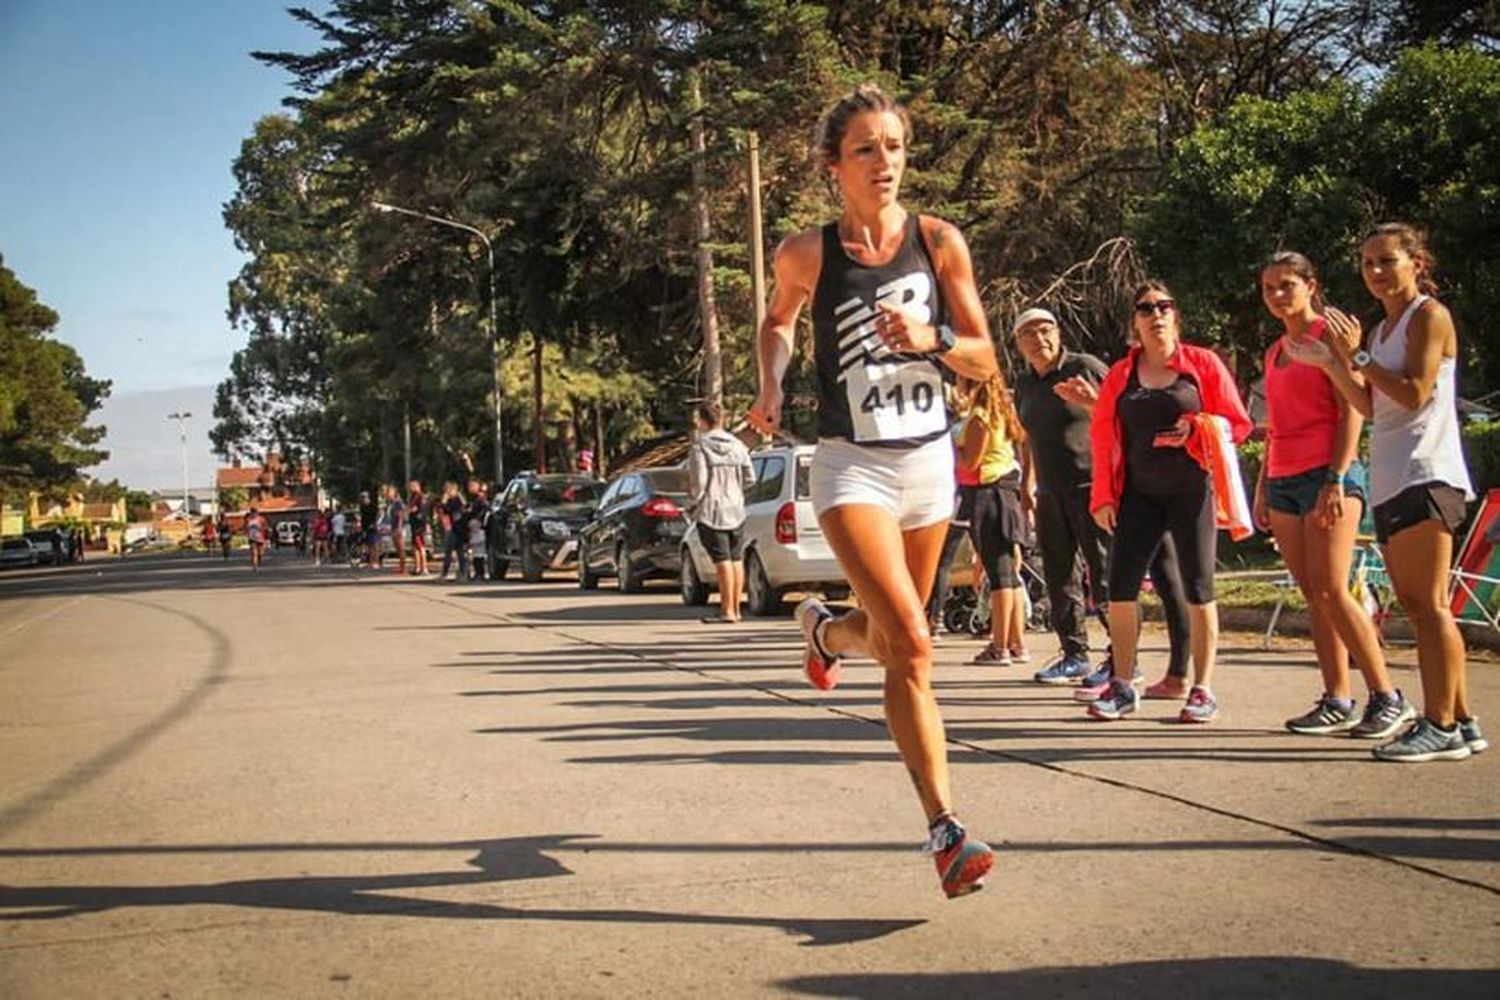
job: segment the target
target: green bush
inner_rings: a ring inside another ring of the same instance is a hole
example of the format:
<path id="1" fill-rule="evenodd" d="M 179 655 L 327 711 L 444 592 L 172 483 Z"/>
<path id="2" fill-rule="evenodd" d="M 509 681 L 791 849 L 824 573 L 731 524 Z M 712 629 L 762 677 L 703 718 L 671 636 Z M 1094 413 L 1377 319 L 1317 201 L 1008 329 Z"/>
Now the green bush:
<path id="1" fill-rule="evenodd" d="M 1483 495 L 1486 490 L 1500 485 L 1500 422 L 1467 423 L 1462 429 L 1463 447 L 1471 478 L 1476 492 Z"/>

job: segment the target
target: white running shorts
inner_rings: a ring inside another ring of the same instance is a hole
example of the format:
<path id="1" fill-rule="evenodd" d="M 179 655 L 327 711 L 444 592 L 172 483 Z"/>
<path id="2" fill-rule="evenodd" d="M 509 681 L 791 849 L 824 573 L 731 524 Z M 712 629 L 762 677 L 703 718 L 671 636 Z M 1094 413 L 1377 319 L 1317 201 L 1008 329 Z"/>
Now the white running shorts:
<path id="1" fill-rule="evenodd" d="M 868 504 L 885 508 L 897 521 L 902 531 L 924 527 L 952 517 L 954 511 L 955 469 L 952 438 L 948 434 L 913 448 L 887 448 L 867 446 L 836 438 L 819 439 L 810 470 L 811 497 L 815 513 L 820 516 L 832 508 L 852 504 Z"/>

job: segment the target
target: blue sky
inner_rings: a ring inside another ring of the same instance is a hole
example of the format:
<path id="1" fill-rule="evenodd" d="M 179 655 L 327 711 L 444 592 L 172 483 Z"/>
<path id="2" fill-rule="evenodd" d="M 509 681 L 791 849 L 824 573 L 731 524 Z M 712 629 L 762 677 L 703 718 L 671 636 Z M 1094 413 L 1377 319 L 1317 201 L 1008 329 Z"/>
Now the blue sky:
<path id="1" fill-rule="evenodd" d="M 280 109 L 280 100 L 291 93 L 286 74 L 250 59 L 250 50 L 312 50 L 319 39 L 285 13 L 286 0 L 0 0 L 0 250 L 6 265 L 62 316 L 54 335 L 78 349 L 90 374 L 113 380 L 116 395 L 211 385 L 224 378 L 231 355 L 244 339 L 226 319 L 226 286 L 243 262 L 221 220 L 221 206 L 233 193 L 232 161 L 257 118 Z M 210 414 L 204 411 L 193 432 L 205 451 Z M 178 453 L 175 426 L 161 427 L 173 463 Z"/>

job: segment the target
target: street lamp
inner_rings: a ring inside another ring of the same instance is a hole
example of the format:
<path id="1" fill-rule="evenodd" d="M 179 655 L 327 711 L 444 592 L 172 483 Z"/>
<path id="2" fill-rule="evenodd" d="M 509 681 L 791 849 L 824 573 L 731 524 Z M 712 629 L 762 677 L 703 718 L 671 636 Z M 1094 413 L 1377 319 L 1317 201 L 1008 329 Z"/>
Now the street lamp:
<path id="1" fill-rule="evenodd" d="M 189 411 L 170 413 L 166 419 L 177 421 L 179 427 L 180 443 L 180 456 L 182 469 L 183 497 L 182 514 L 185 521 L 190 517 L 187 455 L 185 423 L 192 415 Z"/>
<path id="2" fill-rule="evenodd" d="M 488 273 L 489 317 L 491 332 L 493 386 L 494 450 L 496 489 L 505 484 L 503 458 L 502 412 L 503 394 L 500 364 L 500 352 L 496 300 L 496 276 L 494 252 L 489 236 L 477 228 L 454 220 L 378 201 L 371 201 L 372 208 L 383 213 L 396 213 L 424 220 L 428 222 L 461 230 L 479 238 L 487 251 Z"/>

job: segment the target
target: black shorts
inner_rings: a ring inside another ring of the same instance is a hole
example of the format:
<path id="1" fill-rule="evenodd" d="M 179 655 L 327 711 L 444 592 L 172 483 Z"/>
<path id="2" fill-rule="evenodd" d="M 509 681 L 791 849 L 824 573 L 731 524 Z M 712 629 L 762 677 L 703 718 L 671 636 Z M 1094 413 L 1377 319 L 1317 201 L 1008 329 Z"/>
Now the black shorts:
<path id="1" fill-rule="evenodd" d="M 1377 541 L 1383 544 L 1402 531 L 1430 519 L 1439 521 L 1450 534 L 1456 534 L 1466 515 L 1467 503 L 1463 491 L 1444 482 L 1434 481 L 1408 487 L 1390 499 L 1376 505 L 1373 510 L 1373 516 Z"/>
<path id="2" fill-rule="evenodd" d="M 743 525 L 730 529 L 720 529 L 699 524 L 698 529 L 699 538 L 711 562 L 718 563 L 743 560 L 744 552 L 744 536 Z"/>
<path id="3" fill-rule="evenodd" d="M 1014 474 L 975 488 L 970 530 L 972 538 L 992 587 L 1006 589 L 1018 586 L 1020 582 L 1016 548 L 1028 542 L 1025 520 L 1019 493 L 1019 475 Z"/>

